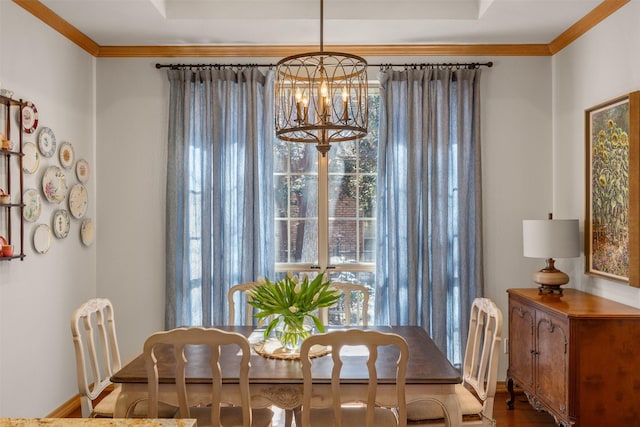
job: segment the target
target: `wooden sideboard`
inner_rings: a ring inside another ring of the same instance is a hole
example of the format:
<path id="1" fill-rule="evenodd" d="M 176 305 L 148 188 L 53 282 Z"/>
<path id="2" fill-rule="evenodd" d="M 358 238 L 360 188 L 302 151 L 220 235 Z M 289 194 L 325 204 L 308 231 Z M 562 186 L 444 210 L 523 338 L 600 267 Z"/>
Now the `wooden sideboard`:
<path id="1" fill-rule="evenodd" d="M 507 373 L 507 385 L 511 394 L 507 404 L 512 410 L 514 406 L 514 383 L 522 388 L 532 405 L 537 409 L 549 412 L 560 426 L 592 427 L 613 426 L 640 426 L 640 406 L 637 401 L 640 391 L 640 310 L 599 297 L 572 289 L 564 289 L 564 295 L 540 294 L 537 288 L 509 289 L 509 365 Z"/>

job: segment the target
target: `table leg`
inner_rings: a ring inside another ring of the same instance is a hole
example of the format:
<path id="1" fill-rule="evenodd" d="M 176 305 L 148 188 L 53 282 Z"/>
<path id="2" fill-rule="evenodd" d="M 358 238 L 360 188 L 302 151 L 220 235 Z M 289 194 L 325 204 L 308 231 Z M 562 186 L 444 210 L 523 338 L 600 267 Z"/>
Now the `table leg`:
<path id="1" fill-rule="evenodd" d="M 444 409 L 448 416 L 446 418 L 449 422 L 449 427 L 460 427 L 462 424 L 462 413 L 460 408 L 459 401 L 455 393 L 453 394 L 447 394 L 443 396 Z"/>
<path id="2" fill-rule="evenodd" d="M 135 408 L 135 398 L 128 393 L 126 389 L 122 387 L 116 401 L 116 404 L 114 410 L 114 418 L 128 418 L 130 408 Z"/>

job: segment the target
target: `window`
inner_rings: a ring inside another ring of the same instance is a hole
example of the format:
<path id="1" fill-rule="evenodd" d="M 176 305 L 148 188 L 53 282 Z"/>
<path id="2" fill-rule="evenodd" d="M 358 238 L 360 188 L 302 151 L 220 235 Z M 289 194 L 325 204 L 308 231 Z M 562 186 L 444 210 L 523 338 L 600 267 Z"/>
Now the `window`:
<path id="1" fill-rule="evenodd" d="M 369 90 L 369 132 L 366 137 L 358 140 L 333 144 L 326 157 L 321 156 L 314 145 L 279 141 L 274 145 L 275 229 L 276 270 L 280 272 L 306 272 L 329 271 L 332 280 L 365 284 L 373 294 L 375 286 L 376 185 L 379 105 L 379 91 L 371 86 Z"/>

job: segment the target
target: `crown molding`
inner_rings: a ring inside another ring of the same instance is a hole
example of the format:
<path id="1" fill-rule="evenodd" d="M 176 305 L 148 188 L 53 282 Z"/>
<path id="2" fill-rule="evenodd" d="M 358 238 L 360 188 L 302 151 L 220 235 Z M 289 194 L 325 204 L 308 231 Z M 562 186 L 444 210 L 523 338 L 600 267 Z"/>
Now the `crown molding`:
<path id="1" fill-rule="evenodd" d="M 597 6 L 593 10 L 580 20 L 566 30 L 549 44 L 550 55 L 554 55 L 566 47 L 581 36 L 590 30 L 631 0 L 605 0 Z"/>
<path id="2" fill-rule="evenodd" d="M 12 1 L 63 35 L 93 56 L 103 58 L 127 57 L 283 57 L 316 50 L 318 46 L 200 45 L 142 46 L 101 46 L 52 11 L 38 0 L 14 0 Z M 370 45 L 355 45 L 325 46 L 326 52 L 332 49 L 347 50 L 351 53 L 362 56 L 551 56 L 563 49 L 631 0 L 604 0 L 598 6 L 548 44 L 432 44 Z"/>
<path id="3" fill-rule="evenodd" d="M 511 45 L 353 45 L 325 46 L 325 52 L 336 51 L 347 51 L 352 54 L 363 56 L 550 56 L 549 47 L 543 44 Z M 217 46 L 101 46 L 95 56 L 100 57 L 262 57 L 283 57 L 317 50 L 318 46 L 235 46 L 219 45 Z"/>

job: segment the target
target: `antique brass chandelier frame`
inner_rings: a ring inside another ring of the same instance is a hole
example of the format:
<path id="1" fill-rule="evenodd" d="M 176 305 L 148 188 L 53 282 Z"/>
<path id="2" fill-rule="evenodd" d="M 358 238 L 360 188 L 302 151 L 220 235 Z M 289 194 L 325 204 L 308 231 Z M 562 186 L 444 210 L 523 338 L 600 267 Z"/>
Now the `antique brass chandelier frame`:
<path id="1" fill-rule="evenodd" d="M 324 157 L 329 150 L 331 143 L 353 140 L 364 137 L 367 133 L 368 119 L 367 93 L 368 89 L 367 62 L 359 56 L 346 53 L 325 52 L 323 48 L 323 35 L 324 5 L 320 0 L 320 51 L 293 55 L 285 58 L 278 62 L 276 67 L 275 112 L 276 136 L 283 140 L 306 143 L 315 143 Z"/>

